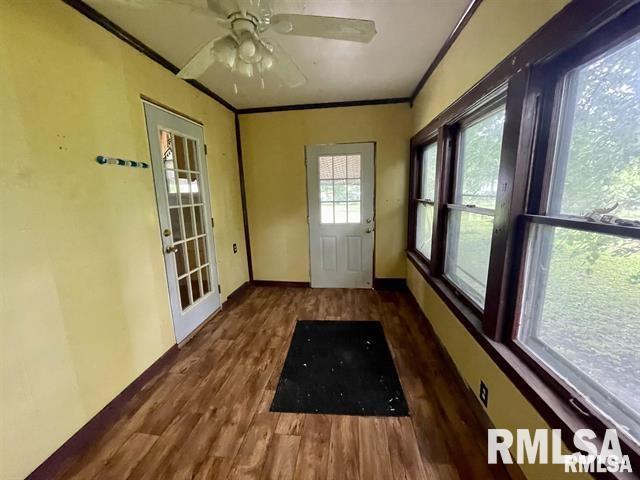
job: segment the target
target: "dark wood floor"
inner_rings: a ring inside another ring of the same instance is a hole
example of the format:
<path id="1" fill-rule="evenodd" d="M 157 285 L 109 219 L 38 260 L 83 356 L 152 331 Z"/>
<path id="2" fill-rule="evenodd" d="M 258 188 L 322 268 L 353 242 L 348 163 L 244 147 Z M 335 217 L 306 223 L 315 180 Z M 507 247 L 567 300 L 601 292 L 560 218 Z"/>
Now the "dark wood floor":
<path id="1" fill-rule="evenodd" d="M 509 478 L 502 467 L 486 466 L 486 432 L 473 414 L 463 390 L 416 311 L 406 292 L 393 292 L 266 287 L 252 287 L 240 298 L 232 301 L 187 344 L 181 349 L 176 361 L 163 373 L 152 379 L 129 403 L 125 413 L 101 439 L 67 465 L 59 478 L 98 479 L 235 479 L 239 478 L 308 479 L 503 479 Z M 411 417 L 391 418 L 289 414 L 268 412 L 296 319 L 374 319 L 382 322 L 411 412 Z"/>

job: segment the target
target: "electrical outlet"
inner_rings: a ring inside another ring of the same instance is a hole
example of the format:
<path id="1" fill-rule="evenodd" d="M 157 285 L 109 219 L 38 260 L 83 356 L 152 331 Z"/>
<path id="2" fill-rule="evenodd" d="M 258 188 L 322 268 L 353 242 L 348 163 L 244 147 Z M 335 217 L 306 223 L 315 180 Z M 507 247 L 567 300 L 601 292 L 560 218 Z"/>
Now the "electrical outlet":
<path id="1" fill-rule="evenodd" d="M 485 383 L 482 380 L 480 383 L 479 397 L 486 408 L 487 406 L 488 408 L 488 388 Z"/>
<path id="2" fill-rule="evenodd" d="M 237 253 L 237 245 L 235 242 L 233 245 L 233 252 L 234 254 Z"/>

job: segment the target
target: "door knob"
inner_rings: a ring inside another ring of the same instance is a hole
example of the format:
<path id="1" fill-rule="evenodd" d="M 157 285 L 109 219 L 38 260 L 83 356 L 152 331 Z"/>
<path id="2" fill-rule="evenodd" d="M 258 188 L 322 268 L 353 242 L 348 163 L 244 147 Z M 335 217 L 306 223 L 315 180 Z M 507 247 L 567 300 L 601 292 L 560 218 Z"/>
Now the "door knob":
<path id="1" fill-rule="evenodd" d="M 367 218 L 366 221 L 366 223 L 370 223 L 372 222 L 372 218 Z"/>
<path id="2" fill-rule="evenodd" d="M 171 245 L 166 247 L 165 251 L 167 254 L 172 253 L 177 253 L 179 249 L 179 247 L 174 245 Z"/>
<path id="3" fill-rule="evenodd" d="M 366 233 L 372 233 L 375 229 L 370 227 L 368 229 L 367 227 Z"/>

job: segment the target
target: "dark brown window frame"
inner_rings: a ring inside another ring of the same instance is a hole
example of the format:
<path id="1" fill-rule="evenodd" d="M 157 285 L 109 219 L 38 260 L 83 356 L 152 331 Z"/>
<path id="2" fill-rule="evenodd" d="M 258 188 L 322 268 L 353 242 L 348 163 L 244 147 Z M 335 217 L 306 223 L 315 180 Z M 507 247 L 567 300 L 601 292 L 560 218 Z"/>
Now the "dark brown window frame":
<path id="1" fill-rule="evenodd" d="M 438 144 L 437 185 L 431 261 L 427 262 L 415 249 L 415 208 L 409 208 L 407 257 L 450 308 L 467 329 L 540 411 L 553 428 L 561 428 L 566 442 L 577 428 L 592 428 L 598 433 L 611 426 L 603 416 L 587 409 L 578 392 L 569 388 L 552 372 L 539 363 L 513 339 L 523 267 L 527 225 L 537 223 L 640 238 L 639 228 L 607 225 L 563 216 L 548 216 L 540 199 L 547 198 L 550 171 L 549 152 L 558 92 L 557 83 L 569 69 L 585 62 L 640 30 L 640 4 L 635 0 L 610 2 L 604 9 L 596 0 L 571 3 L 479 82 L 411 139 L 410 200 L 414 196 L 416 153 L 436 136 Z M 455 147 L 460 121 L 480 110 L 506 86 L 506 119 L 504 128 L 497 198 L 484 313 L 477 310 L 443 275 L 447 206 L 452 188 Z M 635 471 L 640 465 L 640 450 L 631 439 L 622 437 L 623 450 L 631 456 Z"/>

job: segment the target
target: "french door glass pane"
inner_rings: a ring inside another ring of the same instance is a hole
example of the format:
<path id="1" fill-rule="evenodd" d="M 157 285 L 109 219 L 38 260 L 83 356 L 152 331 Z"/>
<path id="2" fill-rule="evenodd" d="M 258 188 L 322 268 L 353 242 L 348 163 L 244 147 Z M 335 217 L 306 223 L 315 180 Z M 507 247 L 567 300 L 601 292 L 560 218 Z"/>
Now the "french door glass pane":
<path id="1" fill-rule="evenodd" d="M 416 242 L 416 249 L 429 260 L 431 256 L 433 213 L 434 205 L 419 203 L 417 210 Z"/>
<path id="2" fill-rule="evenodd" d="M 347 202 L 335 202 L 334 205 L 334 223 L 338 224 L 341 223 L 347 223 Z"/>
<path id="3" fill-rule="evenodd" d="M 192 215 L 192 207 L 186 207 L 182 209 L 182 212 L 186 238 L 190 238 L 195 236 L 194 222 Z"/>
<path id="4" fill-rule="evenodd" d="M 182 136 L 178 135 L 174 135 L 175 147 L 175 152 L 176 168 L 182 170 L 188 170 L 188 164 L 186 156 L 185 145 L 185 140 Z"/>
<path id="5" fill-rule="evenodd" d="M 198 262 L 196 246 L 196 240 L 192 240 L 187 242 L 187 248 L 188 260 L 189 270 L 191 271 L 198 267 Z"/>
<path id="6" fill-rule="evenodd" d="M 207 263 L 207 252 L 205 244 L 205 238 L 203 237 L 198 239 L 198 249 L 199 253 L 200 265 L 203 265 Z"/>
<path id="7" fill-rule="evenodd" d="M 445 269 L 445 275 L 475 303 L 480 307 L 484 307 L 493 224 L 493 216 L 484 215 L 456 210 L 450 210 L 448 217 Z"/>
<path id="8" fill-rule="evenodd" d="M 188 279 L 188 276 L 180 279 L 179 282 L 179 291 L 181 306 L 183 310 L 187 308 L 191 303 L 190 299 Z"/>
<path id="9" fill-rule="evenodd" d="M 321 223 L 325 224 L 328 223 L 333 223 L 334 219 L 333 202 L 327 202 L 329 203 L 321 202 Z"/>
<path id="10" fill-rule="evenodd" d="M 549 212 L 573 215 L 588 215 L 597 210 L 627 219 L 640 220 L 640 35 L 627 43 L 575 70 L 566 78 L 555 151 L 554 180 Z"/>
<path id="11" fill-rule="evenodd" d="M 589 398 L 592 403 L 620 425 L 626 425 L 635 439 L 640 439 L 640 240 L 542 225 L 533 225 L 529 232 L 523 301 L 518 339 L 547 365 Z"/>
<path id="12" fill-rule="evenodd" d="M 191 172 L 198 172 L 199 168 L 197 158 L 197 145 L 195 141 L 189 138 L 187 141 L 188 148 L 189 162 L 189 168 Z"/>
<path id="13" fill-rule="evenodd" d="M 177 273 L 179 277 L 187 273 L 188 269 L 186 264 L 186 260 L 185 243 L 174 245 L 177 249 L 175 254 Z"/>
<path id="14" fill-rule="evenodd" d="M 456 169 L 455 203 L 494 209 L 495 207 L 503 129 L 505 118 L 505 106 L 498 109 L 461 130 L 460 137 L 460 143 Z"/>
<path id="15" fill-rule="evenodd" d="M 193 298 L 193 302 L 194 302 L 201 297 L 199 278 L 199 276 L 198 272 L 194 272 L 196 273 L 191 274 L 190 279 L 191 277 L 191 289 Z"/>
<path id="16" fill-rule="evenodd" d="M 356 224 L 361 222 L 360 202 L 348 202 L 348 223 L 352 224 Z"/>
<path id="17" fill-rule="evenodd" d="M 179 241 L 183 239 L 182 228 L 181 230 L 180 208 L 171 208 L 169 211 L 170 213 L 171 229 L 174 241 Z"/>
<path id="18" fill-rule="evenodd" d="M 211 288 L 209 278 L 209 268 L 208 266 L 200 270 L 202 282 L 203 291 L 203 295 L 211 291 Z"/>
<path id="19" fill-rule="evenodd" d="M 422 157 L 422 175 L 420 191 L 420 198 L 434 200 L 435 194 L 436 170 L 437 148 L 437 143 L 431 143 L 423 150 Z"/>

